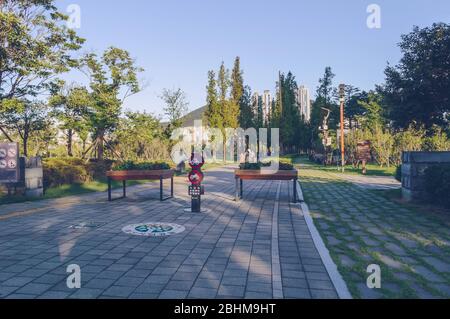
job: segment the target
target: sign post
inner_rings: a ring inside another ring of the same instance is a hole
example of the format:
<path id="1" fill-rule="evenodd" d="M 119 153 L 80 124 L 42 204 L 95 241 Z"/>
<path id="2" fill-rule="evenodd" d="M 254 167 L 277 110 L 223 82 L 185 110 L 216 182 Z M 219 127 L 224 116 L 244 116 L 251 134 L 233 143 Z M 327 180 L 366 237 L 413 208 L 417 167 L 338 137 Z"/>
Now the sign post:
<path id="1" fill-rule="evenodd" d="M 191 197 L 191 213 L 201 213 L 201 195 L 204 195 L 204 188 L 201 184 L 204 178 L 204 175 L 201 169 L 205 162 L 203 152 L 201 156 L 201 161 L 197 159 L 193 151 L 191 158 L 189 162 L 190 168 L 191 166 L 191 171 L 188 176 L 190 184 L 189 189 L 189 194 Z"/>
<path id="2" fill-rule="evenodd" d="M 12 184 L 20 182 L 20 176 L 19 153 L 19 143 L 0 143 L 0 183 L 8 184 Z"/>

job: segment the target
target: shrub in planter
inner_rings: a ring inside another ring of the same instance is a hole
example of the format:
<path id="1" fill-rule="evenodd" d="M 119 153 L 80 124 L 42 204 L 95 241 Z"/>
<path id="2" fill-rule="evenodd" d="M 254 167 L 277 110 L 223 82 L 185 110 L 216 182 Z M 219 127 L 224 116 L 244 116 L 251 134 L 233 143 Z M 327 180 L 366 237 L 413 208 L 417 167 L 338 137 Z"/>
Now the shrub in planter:
<path id="1" fill-rule="evenodd" d="M 74 158 L 49 158 L 43 160 L 44 187 L 47 188 L 60 186 L 66 184 L 81 184 L 88 181 L 92 180 L 92 179 L 83 160 Z"/>
<path id="2" fill-rule="evenodd" d="M 261 170 L 261 168 L 266 167 L 270 167 L 270 166 L 272 162 L 260 162 L 258 163 L 244 163 L 240 164 L 239 168 L 242 170 Z M 290 163 L 282 161 L 278 163 L 279 165 L 279 169 L 280 171 L 287 170 L 294 170 L 294 166 Z"/>
<path id="3" fill-rule="evenodd" d="M 169 164 L 165 162 L 138 162 L 138 163 L 131 161 L 127 161 L 122 163 L 121 163 L 114 165 L 113 164 L 112 170 L 115 171 L 123 171 L 150 170 L 166 170 L 171 168 Z"/>
<path id="4" fill-rule="evenodd" d="M 436 166 L 432 166 L 425 170 L 425 185 L 429 201 L 431 202 L 438 203 L 446 207 L 450 208 L 450 165 L 446 165 Z"/>

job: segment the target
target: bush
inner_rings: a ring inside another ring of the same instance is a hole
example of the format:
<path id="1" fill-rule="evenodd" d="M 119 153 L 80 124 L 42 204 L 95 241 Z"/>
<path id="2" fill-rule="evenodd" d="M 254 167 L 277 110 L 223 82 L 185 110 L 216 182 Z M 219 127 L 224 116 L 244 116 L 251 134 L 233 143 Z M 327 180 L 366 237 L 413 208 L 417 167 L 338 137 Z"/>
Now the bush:
<path id="1" fill-rule="evenodd" d="M 128 161 L 115 165 L 111 168 L 115 171 L 128 170 L 134 171 L 139 170 L 161 170 L 170 169 L 170 165 L 168 163 L 164 162 L 139 162 Z"/>
<path id="2" fill-rule="evenodd" d="M 239 168 L 242 170 L 261 170 L 261 168 L 266 167 L 270 167 L 270 166 L 272 162 L 260 162 L 258 163 L 244 163 L 240 164 Z M 282 161 L 282 162 L 277 163 L 279 164 L 279 169 L 280 171 L 289 170 L 293 170 L 294 166 L 290 163 Z"/>
<path id="3" fill-rule="evenodd" d="M 440 204 L 446 207 L 450 208 L 450 165 L 446 164 L 447 165 L 436 166 L 432 166 L 425 170 L 425 183 L 426 191 L 428 196 L 428 200 L 431 202 Z"/>
<path id="4" fill-rule="evenodd" d="M 395 174 L 395 179 L 400 182 L 402 182 L 402 165 L 398 165 L 400 166 L 397 166 Z"/>
<path id="5" fill-rule="evenodd" d="M 92 178 L 88 171 L 86 163 L 83 160 L 74 158 L 49 158 L 43 160 L 44 187 L 47 188 L 60 186 L 66 184 L 81 184 L 88 181 L 92 180 Z"/>

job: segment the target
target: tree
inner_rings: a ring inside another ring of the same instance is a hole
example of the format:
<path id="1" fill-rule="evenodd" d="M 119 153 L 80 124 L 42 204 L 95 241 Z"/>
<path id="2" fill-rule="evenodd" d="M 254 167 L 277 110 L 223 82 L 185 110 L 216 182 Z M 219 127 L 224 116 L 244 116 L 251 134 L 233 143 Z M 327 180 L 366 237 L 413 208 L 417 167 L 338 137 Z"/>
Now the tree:
<path id="1" fill-rule="evenodd" d="M 386 119 L 384 115 L 384 110 L 381 104 L 382 100 L 382 96 L 373 91 L 368 93 L 367 100 L 360 100 L 358 103 L 365 111 L 363 115 L 358 117 L 359 121 L 365 129 L 371 130 L 377 126 L 386 127 Z"/>
<path id="2" fill-rule="evenodd" d="M 243 95 L 242 96 L 240 101 L 240 105 L 239 120 L 240 126 L 244 129 L 255 127 L 255 116 L 252 105 L 252 96 L 251 89 L 249 86 L 245 86 Z"/>
<path id="3" fill-rule="evenodd" d="M 383 94 L 389 119 L 393 121 L 394 126 L 398 128 L 406 128 L 413 122 L 424 125 L 431 134 L 433 125 L 438 125 L 445 129 L 449 126 L 450 99 L 450 24 L 440 23 L 422 29 L 415 27 L 411 33 L 402 36 L 402 40 L 399 45 L 403 55 L 398 66 L 388 66 L 385 71 L 386 77 L 386 83 L 379 89 Z"/>
<path id="4" fill-rule="evenodd" d="M 125 117 L 121 117 L 119 123 L 118 127 L 115 133 L 115 137 L 114 144 L 122 159 L 129 160 L 155 160 L 168 159 L 169 157 L 167 144 L 164 141 L 162 128 L 159 120 L 150 114 L 143 112 L 133 112 L 129 111 L 125 113 Z"/>
<path id="5" fill-rule="evenodd" d="M 91 98 L 92 102 L 88 110 L 90 126 L 94 137 L 94 144 L 91 146 L 96 148 L 97 160 L 103 160 L 104 154 L 104 144 L 106 134 L 111 133 L 116 129 L 121 111 L 122 104 L 126 98 L 140 91 L 140 86 L 136 75 L 144 69 L 135 66 L 135 62 L 127 51 L 117 48 L 111 47 L 99 58 L 95 53 L 87 54 L 82 60 L 81 70 L 90 78 Z"/>
<path id="6" fill-rule="evenodd" d="M 3 124 L 7 129 L 16 131 L 22 141 L 23 149 L 23 154 L 26 158 L 28 155 L 28 142 L 33 133 L 43 130 L 51 123 L 48 116 L 48 106 L 44 103 L 37 101 L 32 102 L 27 100 L 3 100 L 3 109 L 0 113 L 0 118 Z"/>
<path id="7" fill-rule="evenodd" d="M 189 103 L 186 100 L 186 95 L 184 91 L 180 88 L 174 90 L 164 89 L 160 98 L 164 101 L 165 105 L 164 109 L 165 115 L 169 116 L 168 136 L 170 136 L 173 130 L 181 127 L 182 123 L 182 118 L 185 114 L 188 108 Z"/>
<path id="8" fill-rule="evenodd" d="M 236 105 L 240 105 L 242 97 L 243 97 L 244 93 L 245 87 L 244 87 L 243 72 L 240 67 L 240 58 L 236 57 L 234 64 L 234 65 L 231 76 L 231 94 L 232 100 Z"/>
<path id="9" fill-rule="evenodd" d="M 0 108 L 5 100 L 22 99 L 33 99 L 47 89 L 52 79 L 64 72 L 77 65 L 77 61 L 73 58 L 72 53 L 80 48 L 84 40 L 77 36 L 75 32 L 67 28 L 64 23 L 69 18 L 56 10 L 52 0 L 2 0 L 0 4 Z M 23 110 L 17 109 L 18 117 Z M 0 123 L 0 129 L 6 133 L 2 128 L 2 123 Z M 13 110 L 9 109 L 9 117 Z"/>
<path id="10" fill-rule="evenodd" d="M 49 105 L 53 108 L 53 114 L 60 123 L 60 128 L 64 131 L 66 136 L 67 154 L 71 158 L 73 155 L 73 140 L 75 133 L 80 133 L 86 126 L 86 119 L 88 115 L 88 110 L 91 105 L 90 95 L 86 88 L 74 86 L 65 86 L 64 82 L 62 82 L 52 91 L 52 95 L 49 101 Z"/>
<path id="11" fill-rule="evenodd" d="M 323 99 L 325 104 L 330 105 L 331 103 L 332 96 L 333 92 L 333 80 L 335 76 L 335 75 L 332 71 L 331 67 L 326 67 L 325 70 L 323 78 L 319 78 L 319 85 L 317 89 L 317 97 L 319 97 Z"/>

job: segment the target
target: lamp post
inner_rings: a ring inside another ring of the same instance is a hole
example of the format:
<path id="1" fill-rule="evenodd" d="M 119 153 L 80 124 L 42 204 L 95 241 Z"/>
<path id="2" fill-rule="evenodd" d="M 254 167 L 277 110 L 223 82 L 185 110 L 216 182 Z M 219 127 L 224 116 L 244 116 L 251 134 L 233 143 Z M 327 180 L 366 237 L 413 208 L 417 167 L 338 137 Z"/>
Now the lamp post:
<path id="1" fill-rule="evenodd" d="M 344 137 L 345 139 L 344 127 L 345 129 L 344 122 L 344 113 L 345 93 L 345 84 L 341 84 L 339 85 L 340 105 L 340 131 L 341 137 L 340 135 L 341 145 L 341 161 L 342 171 L 344 174 L 345 170 L 345 142 Z"/>

